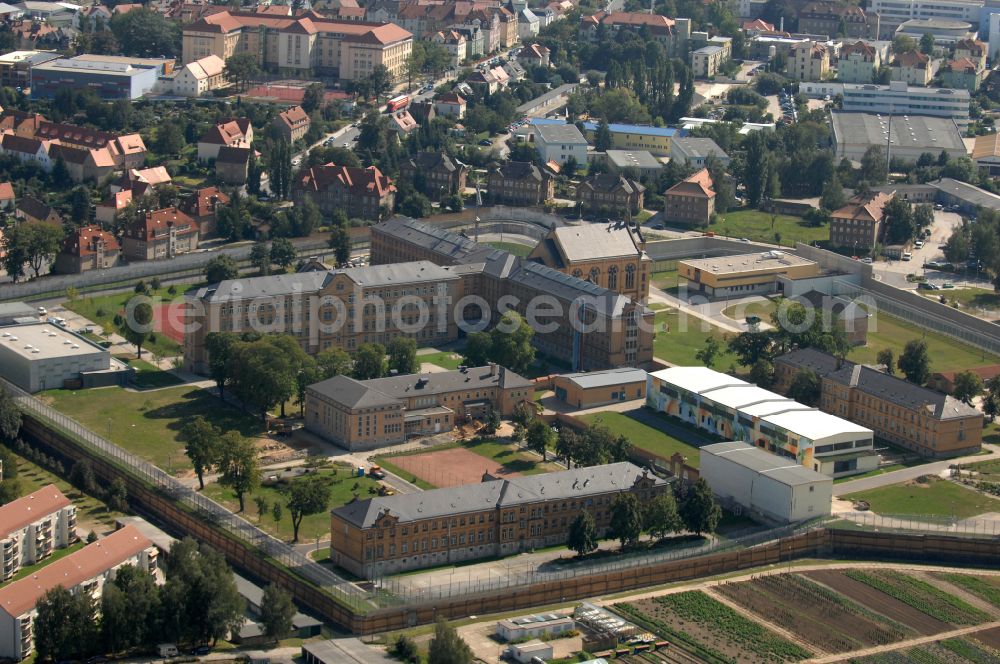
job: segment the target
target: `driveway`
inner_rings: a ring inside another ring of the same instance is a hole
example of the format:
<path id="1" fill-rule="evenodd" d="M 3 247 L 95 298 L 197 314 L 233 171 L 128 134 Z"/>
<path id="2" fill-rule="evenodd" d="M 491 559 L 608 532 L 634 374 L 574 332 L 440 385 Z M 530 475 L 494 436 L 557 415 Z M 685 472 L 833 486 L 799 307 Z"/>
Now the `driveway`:
<path id="1" fill-rule="evenodd" d="M 958 464 L 972 463 L 994 459 L 1000 450 L 1000 446 L 992 444 L 983 444 L 983 449 L 991 451 L 992 455 L 973 455 L 964 457 L 935 461 L 874 476 L 845 482 L 834 485 L 835 495 L 840 496 L 857 492 L 864 491 L 912 480 L 924 475 L 939 475 L 947 472 L 951 465 Z"/>

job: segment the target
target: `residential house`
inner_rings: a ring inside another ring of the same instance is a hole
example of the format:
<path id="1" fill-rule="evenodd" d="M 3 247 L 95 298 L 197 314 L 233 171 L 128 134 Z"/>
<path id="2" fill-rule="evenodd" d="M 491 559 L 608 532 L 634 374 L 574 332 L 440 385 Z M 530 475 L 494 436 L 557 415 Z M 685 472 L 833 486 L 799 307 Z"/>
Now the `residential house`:
<path id="1" fill-rule="evenodd" d="M 34 138 L 40 126 L 48 121 L 43 115 L 36 113 L 30 113 L 17 110 L 5 110 L 0 118 L 0 132 L 11 133 L 24 138 Z"/>
<path id="2" fill-rule="evenodd" d="M 882 65 L 880 50 L 862 40 L 851 44 L 846 44 L 841 48 L 839 57 L 837 77 L 840 82 L 851 83 L 873 83 Z"/>
<path id="3" fill-rule="evenodd" d="M 199 225 L 199 241 L 215 236 L 217 232 L 217 213 L 220 206 L 229 205 L 230 197 L 216 187 L 207 187 L 199 189 L 183 200 L 179 206 L 180 210 L 194 220 Z"/>
<path id="4" fill-rule="evenodd" d="M 225 147 L 249 148 L 253 141 L 254 133 L 251 121 L 247 118 L 239 118 L 224 121 L 214 126 L 199 139 L 198 146 L 198 159 L 202 162 L 217 158 L 220 148 Z"/>
<path id="5" fill-rule="evenodd" d="M 713 189 L 714 184 L 707 169 L 702 169 L 683 181 L 678 183 L 664 192 L 664 220 L 669 223 L 674 223 L 697 227 L 704 227 L 708 225 L 711 218 L 715 213 L 715 201 L 716 193 Z"/>
<path id="6" fill-rule="evenodd" d="M 844 2 L 819 1 L 806 4 L 798 13 L 798 31 L 804 34 L 825 35 L 830 37 L 843 36 L 849 38 L 878 38 L 880 23 L 878 13 L 865 11 L 862 7 Z"/>
<path id="7" fill-rule="evenodd" d="M 16 199 L 14 190 L 11 182 L 0 182 L 0 211 L 13 211 L 16 204 Z"/>
<path id="8" fill-rule="evenodd" d="M 63 219 L 56 209 L 30 195 L 25 195 L 19 200 L 15 209 L 15 218 L 22 222 L 31 223 L 43 223 L 62 227 Z"/>
<path id="9" fill-rule="evenodd" d="M 426 124 L 431 122 L 438 114 L 433 100 L 428 100 L 424 101 L 413 101 L 406 109 L 418 124 Z"/>
<path id="10" fill-rule="evenodd" d="M 698 169 L 705 167 L 710 157 L 716 159 L 721 166 L 728 168 L 731 161 L 730 156 L 724 151 L 710 138 L 683 137 L 674 139 L 670 145 L 670 155 L 672 160 L 679 162 Z"/>
<path id="11" fill-rule="evenodd" d="M 433 200 L 441 200 L 445 194 L 460 193 L 465 188 L 468 174 L 470 170 L 468 166 L 450 157 L 443 152 L 420 152 L 399 164 L 401 180 L 412 183 L 417 190 L 422 192 Z"/>
<path id="12" fill-rule="evenodd" d="M 435 108 L 438 115 L 452 117 L 458 120 L 464 118 L 466 112 L 467 102 L 462 96 L 454 92 L 450 92 L 440 95 L 435 101 Z"/>
<path id="13" fill-rule="evenodd" d="M 114 173 L 116 166 L 115 161 L 107 147 L 95 148 L 83 148 L 57 143 L 50 144 L 49 155 L 53 164 L 60 160 L 64 163 L 73 181 L 79 183 L 87 181 L 89 182 L 98 183 Z"/>
<path id="14" fill-rule="evenodd" d="M 692 51 L 690 56 L 691 60 L 692 74 L 697 78 L 712 78 L 716 76 L 720 68 L 726 59 L 724 48 L 718 45 L 707 45 Z"/>
<path id="15" fill-rule="evenodd" d="M 554 196 L 554 178 L 531 162 L 507 162 L 503 164 L 492 164 L 488 171 L 487 184 L 490 198 L 494 203 L 528 207 L 540 205 Z"/>
<path id="16" fill-rule="evenodd" d="M 830 243 L 835 246 L 850 247 L 856 252 L 868 253 L 874 249 L 875 244 L 881 240 L 882 224 L 884 216 L 883 206 L 894 196 L 892 192 L 878 192 L 869 194 L 859 194 L 850 199 L 846 205 L 831 213 L 830 232 Z"/>
<path id="17" fill-rule="evenodd" d="M 977 39 L 962 39 L 955 43 L 953 54 L 954 59 L 967 58 L 973 62 L 978 70 L 982 70 L 986 68 L 988 49 L 987 44 Z"/>
<path id="18" fill-rule="evenodd" d="M 147 152 L 145 144 L 139 134 L 116 134 L 67 124 L 44 122 L 37 127 L 35 139 L 55 141 L 63 145 L 83 149 L 95 149 L 106 148 L 117 170 L 124 170 L 143 167 Z"/>
<path id="19" fill-rule="evenodd" d="M 821 81 L 828 77 L 830 64 L 829 52 L 823 44 L 815 42 L 803 42 L 793 46 L 789 55 L 786 73 L 792 80 L 803 81 Z"/>
<path id="20" fill-rule="evenodd" d="M 517 12 L 518 35 L 521 40 L 529 40 L 537 36 L 541 27 L 539 19 L 531 9 L 525 7 Z"/>
<path id="21" fill-rule="evenodd" d="M 151 188 L 161 185 L 168 185 L 172 183 L 172 178 L 164 165 L 141 169 L 130 169 L 127 174 L 122 179 L 130 185 L 138 182 Z"/>
<path id="22" fill-rule="evenodd" d="M 571 157 L 579 166 L 587 163 L 587 152 L 588 144 L 587 140 L 578 128 L 573 124 L 541 124 L 535 126 L 534 136 L 536 148 L 540 158 L 544 162 L 554 162 L 562 167 Z"/>
<path id="23" fill-rule="evenodd" d="M 445 31 L 439 31 L 432 36 L 431 41 L 440 45 L 449 53 L 450 57 L 449 64 L 453 67 L 457 67 L 464 63 L 468 56 L 467 49 L 468 43 L 465 36 L 454 30 L 449 29 Z"/>
<path id="24" fill-rule="evenodd" d="M 291 143 L 304 138 L 310 127 L 311 121 L 310 117 L 301 106 L 294 106 L 279 113 L 273 122 L 280 136 L 285 140 Z"/>
<path id="25" fill-rule="evenodd" d="M 197 249 L 199 240 L 199 226 L 193 219 L 175 207 L 171 207 L 158 210 L 148 211 L 141 215 L 131 224 L 125 228 L 123 239 L 123 254 L 125 259 L 131 261 L 169 259 L 183 253 L 187 253 Z"/>
<path id="26" fill-rule="evenodd" d="M 50 142 L 36 139 L 23 137 L 12 133 L 4 133 L 0 138 L 0 153 L 14 156 L 23 163 L 36 163 L 43 170 L 47 172 L 52 169 L 52 161 L 49 154 Z"/>
<path id="27" fill-rule="evenodd" d="M 7 581 L 19 573 L 23 567 L 36 564 L 51 556 L 56 549 L 63 549 L 78 540 L 76 529 L 76 509 L 72 502 L 52 483 L 29 494 L 11 501 L 0 507 L 0 547 L 3 553 L 3 567 L 0 571 L 0 580 Z"/>
<path id="28" fill-rule="evenodd" d="M 396 133 L 400 140 L 404 138 L 414 131 L 418 129 L 419 125 L 407 109 L 396 111 L 390 114 L 390 120 L 389 127 Z"/>
<path id="29" fill-rule="evenodd" d="M 536 43 L 523 47 L 517 56 L 518 61 L 526 67 L 532 66 L 537 67 L 548 67 L 550 63 L 550 50 L 544 46 Z"/>
<path id="30" fill-rule="evenodd" d="M 967 371 L 975 375 L 985 384 L 999 376 L 1000 376 L 1000 364 L 993 364 L 979 367 L 972 367 L 958 371 L 952 371 L 936 372 L 932 373 L 928 386 L 947 394 L 953 394 L 956 387 L 956 382 L 955 380 L 958 375 Z"/>
<path id="31" fill-rule="evenodd" d="M 976 62 L 966 57 L 961 57 L 944 63 L 939 72 L 943 85 L 948 88 L 965 89 L 972 93 L 977 92 L 985 77 L 986 71 L 978 68 Z"/>
<path id="32" fill-rule="evenodd" d="M 245 144 L 236 146 L 220 146 L 215 157 L 215 167 L 216 177 L 223 183 L 239 185 L 245 184 L 247 180 L 251 158 L 254 154 L 253 149 Z"/>
<path id="33" fill-rule="evenodd" d="M 492 94 L 507 87 L 510 81 L 510 77 L 504 68 L 500 66 L 474 71 L 464 82 L 471 86 L 481 88 L 490 94 Z"/>
<path id="34" fill-rule="evenodd" d="M 896 55 L 890 64 L 890 72 L 891 80 L 904 82 L 910 85 L 921 86 L 928 86 L 933 76 L 931 61 L 929 56 L 916 50 Z"/>
<path id="35" fill-rule="evenodd" d="M 136 196 L 132 188 L 122 188 L 121 190 L 111 193 L 102 201 L 96 205 L 95 216 L 96 221 L 102 224 L 112 224 L 117 216 L 123 211 L 135 200 L 142 196 Z"/>
<path id="36" fill-rule="evenodd" d="M 621 218 L 630 219 L 641 211 L 643 207 L 645 187 L 638 182 L 624 176 L 606 173 L 592 176 L 585 179 L 576 187 L 576 200 L 581 209 L 589 215 L 606 216 L 614 219 Z"/>
<path id="37" fill-rule="evenodd" d="M 292 186 L 293 201 L 299 206 L 306 197 L 312 199 L 327 216 L 337 210 L 343 211 L 351 218 L 380 220 L 385 210 L 393 210 L 396 188 L 391 179 L 374 166 L 366 168 L 340 166 L 330 163 L 301 170 Z"/>
<path id="38" fill-rule="evenodd" d="M 174 95 L 189 97 L 199 97 L 214 90 L 223 88 L 229 84 L 225 76 L 225 62 L 217 55 L 211 54 L 187 64 L 177 70 L 172 77 L 170 88 Z"/>
<path id="39" fill-rule="evenodd" d="M 690 20 L 685 18 L 671 19 L 665 16 L 645 13 L 613 12 L 600 11 L 592 15 L 580 18 L 580 37 L 589 41 L 596 41 L 602 29 L 608 34 L 624 30 L 639 32 L 645 30 L 651 37 L 662 45 L 667 55 L 671 57 L 682 57 L 691 36 Z"/>
<path id="40" fill-rule="evenodd" d="M 79 274 L 92 270 L 108 269 L 117 266 L 120 260 L 120 247 L 118 241 L 113 234 L 104 230 L 99 226 L 85 226 L 72 230 L 64 240 L 61 250 L 56 256 L 54 264 L 55 271 L 62 274 Z"/>

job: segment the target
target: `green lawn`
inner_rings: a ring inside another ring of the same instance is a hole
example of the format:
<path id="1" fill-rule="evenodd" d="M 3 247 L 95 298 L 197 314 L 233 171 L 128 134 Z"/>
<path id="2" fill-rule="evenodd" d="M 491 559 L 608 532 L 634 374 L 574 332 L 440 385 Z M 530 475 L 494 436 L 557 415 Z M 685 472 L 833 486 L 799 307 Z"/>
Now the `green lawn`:
<path id="1" fill-rule="evenodd" d="M 723 311 L 723 315 L 740 323 L 745 322 L 746 317 L 751 316 L 757 316 L 764 322 L 770 323 L 770 318 L 772 313 L 775 309 L 774 303 L 769 300 L 743 304 L 739 304 L 728 307 Z"/>
<path id="2" fill-rule="evenodd" d="M 687 366 L 703 364 L 695 356 L 698 351 L 704 347 L 706 338 L 711 335 L 717 338 L 722 346 L 722 352 L 715 358 L 714 369 L 721 371 L 727 370 L 737 359 L 725 349 L 726 333 L 721 329 L 693 316 L 688 315 L 682 320 L 676 309 L 659 310 L 655 315 L 654 356 L 678 365 Z M 668 325 L 665 332 L 663 324 Z M 705 325 L 708 329 L 704 330 Z"/>
<path id="3" fill-rule="evenodd" d="M 181 429 L 184 423 L 199 415 L 203 416 L 224 431 L 237 429 L 245 436 L 259 436 L 263 429 L 260 420 L 245 413 L 213 396 L 202 389 L 181 386 L 147 393 L 130 392 L 118 387 L 112 387 L 86 390 L 53 390 L 41 393 L 40 397 L 58 410 L 68 415 L 100 435 L 109 436 L 113 442 L 153 463 L 168 472 L 187 470 L 188 466 L 183 444 L 179 439 Z"/>
<path id="4" fill-rule="evenodd" d="M 347 504 L 357 495 L 360 500 L 375 496 L 369 489 L 377 489 L 379 482 L 368 477 L 355 477 L 349 465 L 339 465 L 320 469 L 309 477 L 319 476 L 327 482 L 331 489 L 331 498 L 327 508 L 316 514 L 305 516 L 300 527 L 299 542 L 309 542 L 328 537 L 330 532 L 330 521 L 329 510 Z M 254 493 L 245 497 L 246 512 L 243 516 L 263 529 L 284 540 L 292 540 L 292 522 L 287 506 L 287 493 L 291 483 L 302 479 L 293 479 L 262 486 Z M 214 482 L 206 485 L 203 493 L 234 511 L 238 511 L 238 502 L 234 493 L 229 489 Z M 255 501 L 256 496 L 263 496 L 268 506 L 263 516 L 258 516 Z M 283 505 L 282 520 L 275 522 L 271 509 L 276 502 Z"/>
<path id="5" fill-rule="evenodd" d="M 665 291 L 676 289 L 679 283 L 678 273 L 676 269 L 671 270 L 665 270 L 652 273 L 651 278 L 651 284 L 655 287 Z"/>
<path id="6" fill-rule="evenodd" d="M 64 303 L 65 307 L 85 317 L 105 330 L 115 331 L 114 319 L 116 315 L 124 312 L 127 302 L 136 295 L 133 291 L 93 297 L 85 296 Z M 144 350 L 148 350 L 161 357 L 166 357 L 180 355 L 182 351 L 182 346 L 162 333 L 157 333 L 154 340 L 144 345 Z M 183 293 L 191 286 L 183 285 L 175 288 L 176 293 L 172 295 L 168 291 L 170 287 L 164 287 L 152 292 L 150 298 L 162 298 L 163 304 L 182 299 Z"/>
<path id="7" fill-rule="evenodd" d="M 519 257 L 525 257 L 532 251 L 533 247 L 518 243 L 508 242 L 486 242 L 487 245 L 495 248 L 500 249 Z"/>
<path id="8" fill-rule="evenodd" d="M 992 309 L 1000 308 L 1000 294 L 992 289 L 974 288 L 965 288 L 961 289 L 952 289 L 937 291 L 919 291 L 932 299 L 937 300 L 942 294 L 946 297 L 949 303 L 953 301 L 957 301 L 962 305 L 966 307 Z"/>
<path id="9" fill-rule="evenodd" d="M 21 486 L 21 496 L 29 494 L 48 485 L 53 484 L 76 505 L 80 527 L 97 526 L 103 529 L 113 529 L 115 522 L 115 518 L 122 514 L 108 510 L 105 503 L 79 490 L 54 474 L 15 453 L 14 455 L 18 469 L 18 480 Z M 66 472 L 70 472 L 70 467 L 66 467 Z"/>
<path id="10" fill-rule="evenodd" d="M 817 227 L 808 226 L 801 218 L 784 215 L 775 215 L 772 227 L 772 214 L 755 210 L 747 209 L 721 214 L 718 222 L 709 228 L 717 234 L 737 238 L 747 238 L 751 240 L 794 246 L 795 242 L 811 243 L 817 241 L 829 239 L 829 228 L 825 226 Z M 776 239 L 775 233 L 780 233 L 780 242 Z"/>
<path id="11" fill-rule="evenodd" d="M 515 472 L 525 475 L 539 474 L 562 469 L 553 463 L 544 463 L 533 454 L 518 449 L 516 445 L 507 442 L 495 440 L 479 440 L 463 445 L 469 450 L 483 457 L 493 460 L 502 465 L 509 472 Z"/>
<path id="12" fill-rule="evenodd" d="M 841 498 L 853 501 L 863 500 L 869 502 L 872 512 L 884 515 L 925 515 L 954 516 L 958 518 L 967 518 L 1000 509 L 1000 501 L 967 488 L 954 482 L 933 477 L 927 484 L 911 483 L 893 485 L 846 495 Z"/>
<path id="13" fill-rule="evenodd" d="M 698 469 L 699 463 L 699 453 L 697 448 L 682 441 L 660 430 L 647 425 L 621 413 L 609 411 L 578 416 L 579 419 L 587 424 L 593 424 L 599 420 L 616 435 L 625 435 L 631 442 L 634 447 L 648 451 L 668 460 L 676 451 L 686 456 L 688 465 Z"/>
<path id="14" fill-rule="evenodd" d="M 462 363 L 462 354 L 448 351 L 439 351 L 431 354 L 417 354 L 417 360 L 422 363 L 430 363 L 446 369 L 453 370 L 457 369 Z"/>
<path id="15" fill-rule="evenodd" d="M 172 386 L 181 384 L 183 381 L 175 375 L 160 369 L 151 363 L 144 360 L 130 359 L 127 363 L 136 370 L 136 375 L 135 386 L 142 389 L 159 388 Z"/>

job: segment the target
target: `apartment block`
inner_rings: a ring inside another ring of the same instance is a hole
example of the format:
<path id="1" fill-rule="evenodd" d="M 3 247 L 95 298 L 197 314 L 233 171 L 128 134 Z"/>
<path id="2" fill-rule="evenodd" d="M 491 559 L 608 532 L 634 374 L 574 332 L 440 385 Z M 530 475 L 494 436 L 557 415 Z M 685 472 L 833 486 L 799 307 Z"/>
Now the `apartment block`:
<path id="1" fill-rule="evenodd" d="M 835 246 L 852 247 L 855 251 L 870 252 L 881 238 L 884 215 L 883 207 L 893 198 L 893 193 L 878 192 L 865 195 L 860 194 L 849 200 L 845 206 L 831 213 L 830 234 L 830 243 Z"/>
<path id="2" fill-rule="evenodd" d="M 798 15 L 798 28 L 800 33 L 834 37 L 841 34 L 850 38 L 876 38 L 879 31 L 879 15 L 871 11 L 867 12 L 859 6 L 847 3 L 823 1 L 819 2 L 810 2 L 800 9 Z"/>
<path id="3" fill-rule="evenodd" d="M 2 580 L 6 581 L 16 575 L 23 566 L 33 565 L 47 558 L 54 550 L 63 548 L 77 541 L 76 524 L 76 508 L 66 496 L 54 485 L 49 485 L 0 507 L 0 544 L 3 554 Z"/>
<path id="4" fill-rule="evenodd" d="M 409 437 L 435 434 L 450 431 L 458 424 L 472 420 L 483 420 L 490 411 L 496 411 L 503 417 L 510 417 L 517 402 L 533 400 L 534 383 L 501 366 L 491 364 L 483 367 L 465 367 L 453 371 L 397 376 L 361 381 L 345 376 L 339 376 L 308 386 L 306 390 L 305 415 L 306 429 L 351 451 L 374 449 L 404 442 Z"/>
<path id="5" fill-rule="evenodd" d="M 776 358 L 774 364 L 779 388 L 789 385 L 799 371 L 808 368 L 821 378 L 821 410 L 833 414 L 872 429 L 878 437 L 927 457 L 946 458 L 973 454 L 982 448 L 983 413 L 948 395 L 882 372 L 878 368 L 845 361 L 812 349 L 799 349 Z"/>
<path id="6" fill-rule="evenodd" d="M 852 44 L 845 44 L 840 51 L 837 75 L 838 81 L 846 83 L 873 83 L 883 61 L 881 50 L 875 46 L 862 41 L 858 41 Z"/>
<path id="7" fill-rule="evenodd" d="M 686 179 L 678 183 L 663 193 L 664 205 L 664 217 L 666 221 L 690 226 L 701 227 L 707 226 L 715 212 L 715 203 L 716 193 L 713 189 L 714 184 L 708 170 L 703 168 Z"/>
<path id="8" fill-rule="evenodd" d="M 644 503 L 669 489 L 668 481 L 630 463 L 623 462 L 545 474 L 501 479 L 488 476 L 481 483 L 424 491 L 417 495 L 400 495 L 359 500 L 331 511 L 331 557 L 333 562 L 354 574 L 368 578 L 401 571 L 490 557 L 510 555 L 543 547 L 565 544 L 572 523 L 581 512 L 588 511 L 594 519 L 598 533 L 604 533 L 610 525 L 611 504 L 616 496 L 629 491 Z"/>
<path id="9" fill-rule="evenodd" d="M 125 565 L 133 565 L 151 574 L 156 573 L 158 552 L 151 542 L 133 526 L 126 526 L 108 536 L 46 566 L 29 576 L 12 582 L 0 589 L 0 657 L 20 661 L 30 656 L 34 649 L 33 622 L 36 616 L 36 604 L 46 592 L 60 586 L 75 594 L 86 593 L 98 603 L 104 584 L 113 579 L 117 569 Z"/>
<path id="10" fill-rule="evenodd" d="M 786 73 L 792 80 L 803 81 L 821 81 L 828 77 L 830 69 L 830 57 L 829 52 L 823 44 L 812 42 L 804 42 L 793 46 L 789 56 Z"/>
<path id="11" fill-rule="evenodd" d="M 530 162 L 509 161 L 502 164 L 496 164 L 490 167 L 487 177 L 487 183 L 489 198 L 496 203 L 523 206 L 537 206 L 554 197 L 554 180 L 548 173 Z"/>
<path id="12" fill-rule="evenodd" d="M 930 88 L 910 86 L 904 81 L 898 80 L 887 85 L 873 85 L 843 84 L 843 112 L 861 112 L 875 114 L 902 116 L 910 115 L 952 118 L 961 126 L 968 124 L 970 95 L 968 91 L 948 88 Z"/>
<path id="13" fill-rule="evenodd" d="M 299 206 L 307 198 L 311 198 L 325 215 L 337 210 L 345 212 L 348 217 L 380 221 L 385 211 L 391 211 L 394 205 L 396 188 L 392 180 L 373 165 L 367 168 L 340 166 L 330 163 L 310 167 L 299 172 L 292 184 L 292 199 Z"/>
<path id="14" fill-rule="evenodd" d="M 726 59 L 725 51 L 723 47 L 716 45 L 708 45 L 692 51 L 690 56 L 693 76 L 697 78 L 714 78 Z"/>
<path id="15" fill-rule="evenodd" d="M 690 19 L 684 18 L 672 19 L 664 16 L 640 12 L 611 12 L 601 11 L 592 15 L 581 17 L 580 21 L 579 34 L 583 40 L 596 41 L 602 29 L 610 34 L 625 30 L 637 32 L 644 31 L 664 47 L 665 52 L 672 57 L 682 57 L 691 35 Z"/>

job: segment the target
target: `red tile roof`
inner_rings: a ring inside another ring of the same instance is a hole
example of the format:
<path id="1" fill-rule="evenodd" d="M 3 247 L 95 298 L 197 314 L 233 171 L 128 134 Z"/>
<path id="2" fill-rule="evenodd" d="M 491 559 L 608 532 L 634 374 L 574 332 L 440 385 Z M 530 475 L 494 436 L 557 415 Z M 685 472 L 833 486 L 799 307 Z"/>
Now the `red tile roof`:
<path id="1" fill-rule="evenodd" d="M 63 245 L 63 252 L 78 257 L 89 255 L 96 253 L 98 243 L 103 241 L 105 253 L 113 253 L 119 250 L 119 243 L 113 234 L 104 230 L 97 226 L 87 226 L 78 229 L 69 235 Z"/>
<path id="2" fill-rule="evenodd" d="M 229 146 L 239 143 L 245 140 L 250 125 L 249 120 L 243 118 L 243 121 L 237 120 L 230 120 L 220 123 L 209 129 L 199 142 Z"/>
<path id="3" fill-rule="evenodd" d="M 292 129 L 296 128 L 304 123 L 308 125 L 310 121 L 310 117 L 301 106 L 294 106 L 278 114 L 278 116 L 285 125 Z"/>
<path id="4" fill-rule="evenodd" d="M 145 241 L 149 241 L 167 234 L 171 226 L 175 227 L 175 232 L 181 236 L 196 232 L 199 228 L 188 215 L 174 207 L 147 212 L 133 223 L 126 231 L 127 236 L 134 239 Z"/>
<path id="5" fill-rule="evenodd" d="M 19 530 L 44 517 L 72 504 L 70 500 L 54 485 L 49 485 L 0 507 L 0 538 L 5 538 L 13 532 Z"/>
<path id="6" fill-rule="evenodd" d="M 296 184 L 299 188 L 314 191 L 323 191 L 337 182 L 353 194 L 360 195 L 374 194 L 380 198 L 396 190 L 391 179 L 374 166 L 365 168 L 338 166 L 332 163 L 319 166 L 315 166 L 301 172 Z"/>
<path id="7" fill-rule="evenodd" d="M 191 196 L 184 201 L 181 206 L 185 213 L 194 217 L 202 217 L 207 216 L 213 213 L 216 204 L 227 205 L 230 201 L 230 197 L 221 191 L 216 187 L 209 187 L 198 190 Z"/>
<path id="8" fill-rule="evenodd" d="M 6 201 L 15 199 L 15 193 L 13 189 L 12 183 L 8 182 L 2 182 L 0 185 L 0 201 Z"/>

